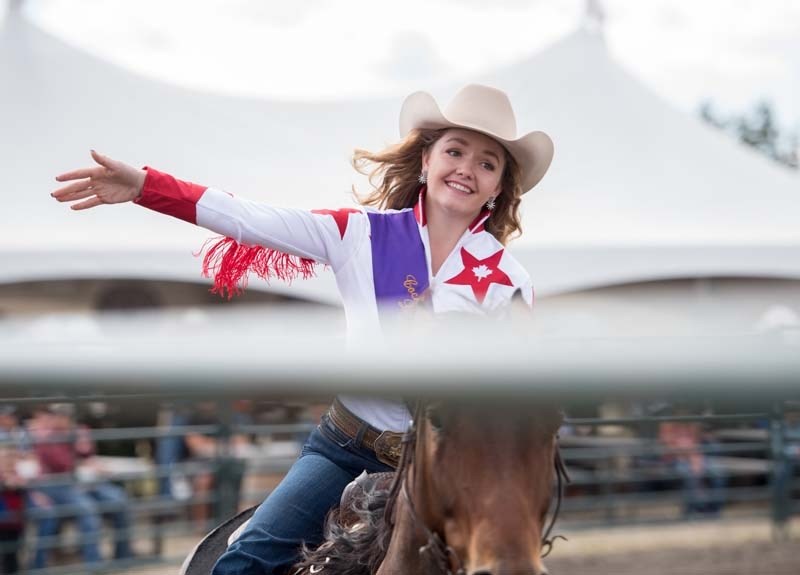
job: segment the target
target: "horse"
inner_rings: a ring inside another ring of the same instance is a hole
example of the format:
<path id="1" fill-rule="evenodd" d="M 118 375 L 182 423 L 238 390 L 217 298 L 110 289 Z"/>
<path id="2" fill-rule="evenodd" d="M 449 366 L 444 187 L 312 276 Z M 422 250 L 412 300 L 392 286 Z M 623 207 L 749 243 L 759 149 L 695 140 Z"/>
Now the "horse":
<path id="1" fill-rule="evenodd" d="M 546 575 L 542 559 L 550 552 L 554 539 L 550 535 L 559 510 L 563 488 L 569 477 L 558 450 L 557 433 L 563 419 L 560 410 L 551 406 L 519 406 L 496 409 L 478 403 L 418 402 L 410 430 L 404 435 L 402 456 L 395 474 L 362 475 L 344 491 L 339 509 L 332 511 L 326 522 L 324 543 L 314 549 L 303 549 L 303 559 L 288 572 L 294 575 L 392 575 L 411 573 L 418 575 Z M 208 535 L 184 564 L 185 575 L 207 574 L 217 557 L 253 511 L 249 509 Z M 548 524 L 549 507 L 555 507 Z"/>

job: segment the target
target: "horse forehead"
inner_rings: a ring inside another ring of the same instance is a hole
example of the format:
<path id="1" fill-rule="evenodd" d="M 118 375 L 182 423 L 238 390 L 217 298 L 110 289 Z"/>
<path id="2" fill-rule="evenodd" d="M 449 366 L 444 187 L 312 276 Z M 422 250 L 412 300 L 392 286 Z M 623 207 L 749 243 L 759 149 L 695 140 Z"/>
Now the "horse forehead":
<path id="1" fill-rule="evenodd" d="M 478 468 L 499 470 L 509 467 L 518 467 L 526 461 L 549 460 L 552 456 L 552 447 L 554 443 L 554 434 L 541 432 L 535 425 L 506 422 L 502 424 L 483 425 L 479 424 L 454 426 L 446 431 L 441 441 L 436 442 L 435 452 L 441 462 L 461 469 Z"/>
<path id="2" fill-rule="evenodd" d="M 447 427 L 456 441 L 458 436 L 467 437 L 472 441 L 482 437 L 488 440 L 495 439 L 503 439 L 516 442 L 546 442 L 553 438 L 559 424 L 552 414 L 519 410 L 509 410 L 505 412 L 495 412 L 481 413 L 478 409 L 455 411 L 449 420 Z"/>
<path id="3" fill-rule="evenodd" d="M 505 401 L 489 401 L 482 403 L 475 401 L 457 400 L 448 402 L 435 402 L 428 407 L 432 410 L 447 414 L 449 418 L 464 419 L 477 418 L 482 421 L 495 420 L 501 422 L 530 423 L 538 423 L 551 424 L 562 417 L 561 410 L 555 405 L 548 403 L 532 403 L 528 402 L 512 403 Z"/>

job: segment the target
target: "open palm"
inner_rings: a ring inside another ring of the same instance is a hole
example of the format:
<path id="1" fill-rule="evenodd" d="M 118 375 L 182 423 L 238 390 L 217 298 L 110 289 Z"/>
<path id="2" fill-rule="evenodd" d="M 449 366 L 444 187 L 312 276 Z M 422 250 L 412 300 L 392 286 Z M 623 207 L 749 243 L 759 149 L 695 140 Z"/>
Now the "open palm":
<path id="1" fill-rule="evenodd" d="M 60 202 L 71 202 L 83 200 L 72 205 L 71 210 L 82 210 L 105 204 L 123 203 L 134 200 L 140 195 L 146 174 L 144 170 L 138 169 L 100 154 L 92 149 L 91 154 L 98 166 L 70 171 L 56 177 L 56 181 L 63 182 L 71 181 L 74 182 L 51 193 L 54 198 Z"/>

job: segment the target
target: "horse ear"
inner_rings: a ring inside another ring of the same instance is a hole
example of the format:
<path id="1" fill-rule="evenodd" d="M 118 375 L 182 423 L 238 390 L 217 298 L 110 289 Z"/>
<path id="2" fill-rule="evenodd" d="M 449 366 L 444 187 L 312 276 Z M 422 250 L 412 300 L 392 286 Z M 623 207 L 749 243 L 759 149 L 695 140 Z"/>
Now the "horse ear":
<path id="1" fill-rule="evenodd" d="M 557 433 L 558 431 L 564 423 L 565 419 L 565 412 L 559 408 L 554 409 L 553 427 L 554 433 Z"/>
<path id="2" fill-rule="evenodd" d="M 553 406 L 553 407 L 542 408 L 538 413 L 538 418 L 542 427 L 546 432 L 556 434 L 564 422 L 565 414 L 563 410 L 558 407 Z"/>

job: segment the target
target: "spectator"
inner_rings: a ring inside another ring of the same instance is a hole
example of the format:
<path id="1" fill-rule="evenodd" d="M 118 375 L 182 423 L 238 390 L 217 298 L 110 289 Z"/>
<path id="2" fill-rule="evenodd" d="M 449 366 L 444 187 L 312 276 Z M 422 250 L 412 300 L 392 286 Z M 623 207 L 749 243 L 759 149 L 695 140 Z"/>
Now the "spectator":
<path id="1" fill-rule="evenodd" d="M 39 466 L 34 455 L 29 450 L 30 443 L 24 430 L 20 425 L 15 406 L 6 404 L 0 406 L 0 492 L 0 514 L 4 514 L 0 521 L 0 542 L 4 545 L 2 555 L 2 573 L 15 573 L 18 568 L 18 551 L 21 546 L 24 529 L 23 512 L 26 516 L 34 517 L 37 525 L 37 544 L 30 563 L 32 569 L 45 568 L 46 547 L 57 528 L 57 519 L 40 511 L 51 509 L 53 505 L 51 500 L 41 491 L 30 487 L 30 482 L 39 476 Z"/>
<path id="2" fill-rule="evenodd" d="M 684 516 L 707 513 L 715 514 L 720 512 L 723 502 L 721 491 L 727 483 L 724 475 L 713 465 L 704 450 L 708 440 L 701 423 L 693 421 L 671 421 L 660 423 L 658 436 L 661 443 L 667 450 L 662 459 L 681 477 L 685 500 L 684 507 Z M 679 416 L 690 415 L 690 411 L 682 406 L 674 409 L 674 415 Z"/>
<path id="3" fill-rule="evenodd" d="M 12 430 L 16 427 L 13 406 L 2 405 L 0 409 L 0 573 L 16 573 L 18 569 L 17 549 L 21 541 L 24 530 L 23 516 L 23 497 L 22 484 L 17 475 L 15 469 L 17 456 L 13 441 Z"/>
<path id="4" fill-rule="evenodd" d="M 789 401 L 785 403 L 784 418 L 785 427 L 784 432 L 783 457 L 775 461 L 775 491 L 778 497 L 782 498 L 789 504 L 778 506 L 776 520 L 779 527 L 785 530 L 791 517 L 793 500 L 795 495 L 794 481 L 800 460 L 800 402 L 794 401 Z"/>
<path id="5" fill-rule="evenodd" d="M 156 439 L 155 459 L 159 469 L 159 494 L 179 501 L 184 501 L 191 497 L 191 488 L 185 473 L 177 468 L 178 464 L 186 458 L 186 448 L 183 436 L 176 434 L 169 434 Z M 171 433 L 186 425 L 188 421 L 188 410 L 180 405 L 169 405 L 163 407 L 159 415 L 158 426 Z"/>
<path id="6" fill-rule="evenodd" d="M 215 479 L 215 470 L 211 464 L 214 459 L 221 455 L 218 432 L 206 433 L 189 432 L 184 437 L 189 460 L 201 463 L 200 469 L 192 473 L 192 489 L 194 497 L 201 500 L 191 507 L 191 516 L 197 528 L 203 532 L 207 530 L 212 505 L 204 501 L 213 491 Z M 217 402 L 198 402 L 186 422 L 191 426 L 216 426 L 222 422 L 217 407 Z M 250 423 L 249 402 L 243 401 L 234 402 L 231 424 L 238 425 Z M 242 434 L 235 434 L 230 437 L 228 456 L 246 452 L 246 447 L 249 443 L 249 438 Z"/>
<path id="7" fill-rule="evenodd" d="M 800 461 L 800 402 L 789 402 L 787 410 L 785 413 L 786 429 L 786 448 L 788 466 L 787 467 L 787 472 L 789 479 L 791 485 L 795 472 Z M 792 496 L 791 490 L 789 495 Z"/>
<path id="8" fill-rule="evenodd" d="M 130 523 L 127 507 L 127 497 L 123 489 L 110 482 L 99 481 L 81 485 L 74 484 L 80 461 L 94 454 L 94 447 L 88 429 L 77 426 L 73 418 L 74 409 L 71 404 L 51 404 L 36 410 L 29 426 L 35 452 L 43 475 L 56 479 L 60 474 L 62 481 L 54 480 L 40 488 L 58 507 L 69 507 L 75 510 L 74 516 L 78 523 L 82 541 L 82 557 L 88 563 L 98 563 L 101 558 L 99 547 L 102 513 L 106 513 L 113 521 L 115 533 L 114 558 L 121 559 L 132 557 L 128 531 Z M 98 504 L 110 506 L 108 511 L 100 509 Z"/>
<path id="9" fill-rule="evenodd" d="M 23 491 L 11 481 L 9 477 L 7 453 L 5 449 L 0 449 L 0 574 L 16 573 L 18 569 L 18 556 L 17 551 L 22 539 L 24 531 L 23 512 Z"/>

